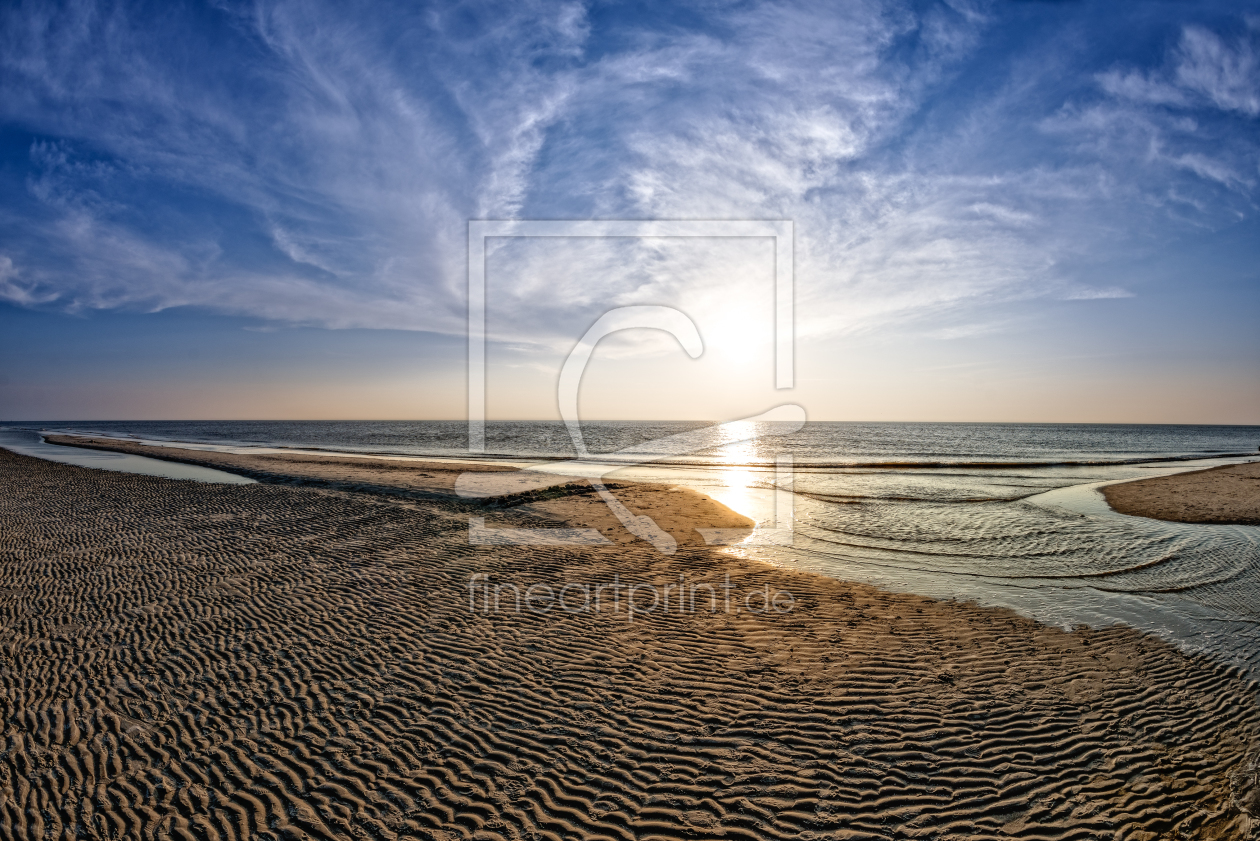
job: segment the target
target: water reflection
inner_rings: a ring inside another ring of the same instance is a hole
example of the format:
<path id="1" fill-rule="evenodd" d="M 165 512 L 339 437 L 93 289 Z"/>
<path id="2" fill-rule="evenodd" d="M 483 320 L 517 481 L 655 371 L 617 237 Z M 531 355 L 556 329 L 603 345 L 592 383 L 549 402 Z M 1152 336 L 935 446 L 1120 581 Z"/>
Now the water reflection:
<path id="1" fill-rule="evenodd" d="M 765 478 L 764 471 L 754 470 L 748 466 L 758 454 L 755 424 L 748 422 L 728 424 L 718 428 L 721 438 L 717 452 L 717 481 L 709 493 L 723 505 L 755 521 L 760 528 L 773 518 L 773 511 L 769 492 L 760 490 L 757 486 L 763 483 Z"/>

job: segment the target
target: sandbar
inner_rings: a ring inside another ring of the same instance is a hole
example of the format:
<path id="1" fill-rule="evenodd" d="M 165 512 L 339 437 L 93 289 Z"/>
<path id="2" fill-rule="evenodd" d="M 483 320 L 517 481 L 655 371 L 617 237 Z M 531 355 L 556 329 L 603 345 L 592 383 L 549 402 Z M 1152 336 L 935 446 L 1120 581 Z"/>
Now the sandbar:
<path id="1" fill-rule="evenodd" d="M 1215 524 L 1260 525 L 1260 461 L 1245 464 L 1220 466 L 1208 469 L 1104 486 L 1102 491 L 1109 505 L 1120 513 L 1174 522 Z"/>

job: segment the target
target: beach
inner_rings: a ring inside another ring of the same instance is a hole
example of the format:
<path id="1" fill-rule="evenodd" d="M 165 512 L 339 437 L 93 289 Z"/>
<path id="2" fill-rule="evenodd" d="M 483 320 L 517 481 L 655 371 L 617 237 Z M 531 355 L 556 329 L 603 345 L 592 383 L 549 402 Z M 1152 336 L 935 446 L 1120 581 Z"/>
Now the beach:
<path id="1" fill-rule="evenodd" d="M 379 838 L 1249 838 L 1257 831 L 1260 716 L 1254 690 L 1233 671 L 1122 626 L 1064 631 L 1000 610 L 904 595 L 764 564 L 705 547 L 676 520 L 679 551 L 666 556 L 627 535 L 600 547 L 469 545 L 470 510 L 493 529 L 598 524 L 598 498 L 580 491 L 503 506 L 454 498 L 444 478 L 399 473 L 385 493 L 355 465 L 333 464 L 337 480 L 290 456 L 266 464 L 271 481 L 230 487 L 58 465 L 1 451 L 0 541 L 4 735 L 0 829 L 6 837 Z M 696 494 L 698 524 L 727 526 L 747 521 Z M 677 508 L 645 485 L 623 497 L 634 512 Z M 604 596 L 597 611 L 582 590 Z"/>
<path id="2" fill-rule="evenodd" d="M 1260 461 L 1246 464 L 1221 466 L 1210 469 L 1105 486 L 1102 491 L 1111 507 L 1121 513 L 1161 520 L 1190 523 L 1260 525 Z"/>
<path id="3" fill-rule="evenodd" d="M 408 500 L 441 503 L 450 508 L 481 513 L 511 508 L 519 517 L 546 521 L 550 528 L 562 520 L 566 527 L 598 530 L 607 542 L 623 545 L 637 541 L 599 497 L 587 479 L 535 473 L 515 467 L 450 460 L 402 459 L 302 453 L 235 453 L 150 445 L 89 436 L 47 435 L 49 443 L 124 453 L 230 471 L 265 483 L 346 491 Z M 680 545 L 704 545 L 695 527 L 731 530 L 736 537 L 749 535 L 755 523 L 694 490 L 653 483 L 606 483 L 605 488 L 635 515 L 649 514 Z M 499 493 L 489 500 L 465 497 L 455 487 L 464 474 L 495 477 Z"/>

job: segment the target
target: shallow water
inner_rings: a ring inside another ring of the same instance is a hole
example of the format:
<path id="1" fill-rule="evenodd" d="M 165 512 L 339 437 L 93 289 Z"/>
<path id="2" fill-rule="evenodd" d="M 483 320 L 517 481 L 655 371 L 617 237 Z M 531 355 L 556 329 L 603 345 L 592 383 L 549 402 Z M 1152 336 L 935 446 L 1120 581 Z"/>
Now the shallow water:
<path id="1" fill-rule="evenodd" d="M 704 428 L 704 424 L 593 424 L 583 427 L 592 450 L 604 451 L 598 461 L 562 470 L 617 479 L 662 481 L 695 487 L 768 526 L 774 522 L 774 455 L 791 454 L 795 533 L 791 546 L 741 544 L 726 550 L 781 564 L 900 591 L 1007 607 L 1044 622 L 1065 626 L 1125 623 L 1156 634 L 1187 649 L 1208 653 L 1260 677 L 1260 527 L 1175 524 L 1117 514 L 1106 507 L 1097 485 L 1253 460 L 1260 427 L 1215 427 L 967 424 L 809 424 L 796 435 L 739 440 L 767 429 L 713 429 L 711 449 L 633 468 L 621 466 L 660 454 L 651 440 Z M 193 423 L 48 424 L 152 440 L 189 440 L 207 447 L 250 451 L 259 446 L 467 458 L 461 423 Z M 561 424 L 507 423 L 490 425 L 486 458 L 524 461 L 571 458 L 567 434 Z"/>
<path id="2" fill-rule="evenodd" d="M 54 445 L 45 442 L 38 433 L 27 429 L 0 428 L 0 447 L 21 454 L 61 463 L 85 467 L 178 479 L 185 479 L 211 483 L 234 484 L 251 484 L 255 480 L 209 468 L 166 461 L 135 455 Z"/>

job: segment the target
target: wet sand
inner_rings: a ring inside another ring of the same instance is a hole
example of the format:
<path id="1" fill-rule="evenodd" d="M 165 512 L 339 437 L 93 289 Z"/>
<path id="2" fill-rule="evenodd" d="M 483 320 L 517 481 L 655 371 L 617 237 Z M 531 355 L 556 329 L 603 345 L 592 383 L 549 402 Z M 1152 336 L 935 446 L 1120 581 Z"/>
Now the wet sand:
<path id="1" fill-rule="evenodd" d="M 512 467 L 453 461 L 433 461 L 290 453 L 242 454 L 152 446 L 112 439 L 49 434 L 45 439 L 50 443 L 133 454 L 230 471 L 270 484 L 321 488 L 438 503 L 474 513 L 511 508 L 530 520 L 529 528 L 565 526 L 598 530 L 608 542 L 622 545 L 642 542 L 625 528 L 586 479 L 533 473 Z M 648 515 L 680 545 L 705 545 L 695 527 L 733 530 L 735 536 L 751 533 L 755 522 L 694 490 L 647 483 L 622 484 L 608 483 L 606 487 L 633 515 Z M 464 473 L 495 474 L 503 491 L 494 497 L 467 499 L 456 493 L 456 481 Z M 551 484 L 535 490 L 536 480 Z"/>
<path id="2" fill-rule="evenodd" d="M 1120 513 L 1163 520 L 1190 523 L 1260 525 L 1260 461 L 1239 465 L 1230 465 L 1203 470 L 1105 486 L 1102 491 L 1109 505 Z"/>
<path id="3" fill-rule="evenodd" d="M 896 594 L 740 559 L 690 542 L 668 557 L 633 539 L 605 547 L 469 546 L 468 503 L 284 483 L 220 486 L 68 467 L 0 451 L 0 705 L 6 727 L 0 752 L 0 837 L 348 838 L 1082 838 L 1249 838 L 1260 828 L 1256 763 L 1260 718 L 1254 691 L 1233 673 L 1123 627 L 1067 633 L 997 610 Z M 498 611 L 486 609 L 481 575 L 498 584 L 622 583 L 719 585 L 697 608 L 626 615 L 626 609 L 515 611 L 507 589 Z M 589 493 L 481 510 L 492 527 L 559 524 Z M 792 593 L 791 611 L 749 612 L 763 591 Z M 720 595 L 727 580 L 735 588 L 729 613 Z M 664 506 L 647 488 L 639 504 Z"/>

